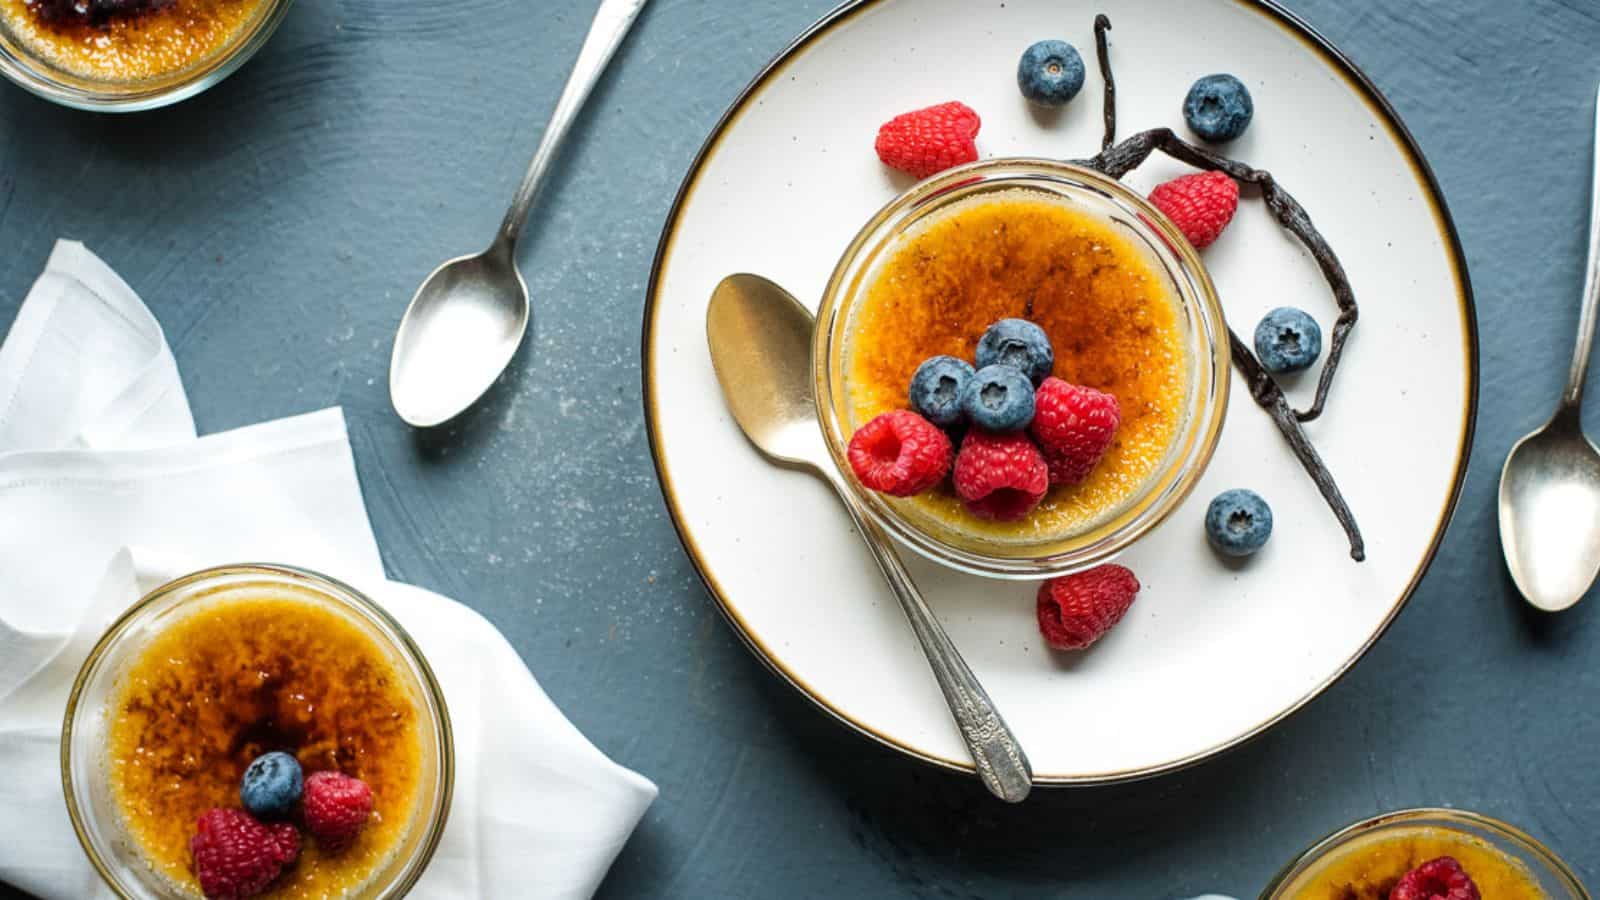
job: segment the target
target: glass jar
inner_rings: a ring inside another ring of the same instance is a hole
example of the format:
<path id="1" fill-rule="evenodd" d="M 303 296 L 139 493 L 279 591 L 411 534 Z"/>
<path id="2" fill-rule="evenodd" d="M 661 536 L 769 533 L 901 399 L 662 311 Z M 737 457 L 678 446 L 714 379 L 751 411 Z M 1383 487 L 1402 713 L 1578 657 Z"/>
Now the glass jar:
<path id="1" fill-rule="evenodd" d="M 173 896 L 174 886 L 149 863 L 129 835 L 113 796 L 108 755 L 111 707 L 125 671 L 166 627 L 218 602 L 259 597 L 287 598 L 311 604 L 350 623 L 387 657 L 415 700 L 420 747 L 416 805 L 411 822 L 365 883 L 361 897 L 392 898 L 403 896 L 420 878 L 442 836 L 452 796 L 454 776 L 454 748 L 449 717 L 442 692 L 418 647 L 389 613 L 351 587 L 309 571 L 274 565 L 236 565 L 200 571 L 162 586 L 134 604 L 106 630 L 81 667 L 68 700 L 61 742 L 61 773 L 66 802 L 73 827 L 92 865 L 117 896 L 141 900 Z"/>
<path id="2" fill-rule="evenodd" d="M 979 575 L 1035 580 L 1088 568 L 1112 558 L 1163 521 L 1191 493 L 1215 450 L 1227 406 L 1230 358 L 1229 333 L 1212 282 L 1194 249 L 1168 219 L 1140 196 L 1102 173 L 1065 163 L 1039 159 L 993 159 L 955 168 L 911 188 L 877 213 L 848 245 L 828 284 L 818 315 L 813 354 L 818 412 L 826 444 L 847 485 L 879 525 L 903 543 L 935 562 Z M 914 505 L 865 489 L 853 475 L 846 453 L 851 434 L 861 423 L 852 421 L 848 385 L 848 356 L 854 313 L 868 295 L 879 271 L 906 237 L 958 203 L 999 192 L 1042 195 L 1098 219 L 1127 240 L 1173 299 L 1188 367 L 1180 423 L 1161 460 L 1135 491 L 1077 531 L 1034 540 L 1000 541 L 969 533 L 919 513 Z"/>

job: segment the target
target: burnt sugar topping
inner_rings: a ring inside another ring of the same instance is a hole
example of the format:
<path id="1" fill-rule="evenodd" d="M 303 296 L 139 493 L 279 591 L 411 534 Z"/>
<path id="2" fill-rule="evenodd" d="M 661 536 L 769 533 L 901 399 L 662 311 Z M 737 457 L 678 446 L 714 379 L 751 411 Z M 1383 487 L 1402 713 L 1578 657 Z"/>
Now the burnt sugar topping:
<path id="1" fill-rule="evenodd" d="M 14 40 L 47 64 L 73 76 L 91 81 L 124 84 L 163 79 L 206 64 L 225 53 L 247 34 L 269 4 L 268 0 L 0 0 L 0 23 Z"/>
<path id="2" fill-rule="evenodd" d="M 393 658 L 365 630 L 339 612 L 291 595 L 263 594 L 204 602 L 164 628 L 133 660 L 122 675 L 108 713 L 107 766 L 115 804 L 124 829 L 155 871 L 187 892 L 199 893 L 191 865 L 190 841 L 200 816 L 209 810 L 239 806 L 241 777 L 251 762 L 267 752 L 282 751 L 294 756 L 307 773 L 335 771 L 369 784 L 373 802 L 370 820 L 352 846 L 335 851 L 308 840 L 298 860 L 275 882 L 266 896 L 293 898 L 337 896 L 358 888 L 381 868 L 411 826 L 417 811 L 421 762 L 418 698 Z"/>

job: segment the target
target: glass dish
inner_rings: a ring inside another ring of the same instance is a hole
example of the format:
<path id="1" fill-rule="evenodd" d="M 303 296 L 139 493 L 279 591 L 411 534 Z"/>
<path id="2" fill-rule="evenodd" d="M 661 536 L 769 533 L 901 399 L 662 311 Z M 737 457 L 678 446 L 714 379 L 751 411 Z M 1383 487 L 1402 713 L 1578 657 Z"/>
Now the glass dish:
<path id="1" fill-rule="evenodd" d="M 1464 834 L 1481 840 L 1523 865 L 1546 895 L 1553 900 L 1592 900 L 1571 869 L 1539 841 L 1510 825 L 1477 813 L 1439 808 L 1420 808 L 1384 814 L 1346 827 L 1319 841 L 1300 855 L 1279 873 L 1260 895 L 1260 900 L 1287 900 L 1307 886 L 1302 879 L 1318 864 L 1363 841 L 1420 828 L 1429 828 Z"/>
<path id="2" fill-rule="evenodd" d="M 931 560 L 959 570 L 995 577 L 1037 579 L 1084 569 L 1110 559 L 1164 520 L 1194 488 L 1214 452 L 1226 411 L 1230 363 L 1228 330 L 1213 286 L 1195 251 L 1163 214 L 1138 195 L 1100 173 L 1061 162 L 1038 159 L 995 159 L 958 167 L 913 187 L 878 212 L 848 245 L 829 282 L 819 311 L 813 354 L 818 412 L 825 440 L 839 470 L 872 517 L 892 535 Z M 851 422 L 846 370 L 852 312 L 868 292 L 879 269 L 910 230 L 951 205 L 984 193 L 1037 192 L 1059 199 L 1110 224 L 1132 243 L 1174 297 L 1190 370 L 1181 424 L 1162 461 L 1135 494 L 1083 531 L 1032 542 L 987 540 L 950 528 L 858 484 L 845 456 L 850 436 L 860 423 Z"/>
<path id="3" fill-rule="evenodd" d="M 50 60 L 21 35 L 12 17 L 26 12 L 17 10 L 14 0 L 0 1 L 0 74 L 34 94 L 64 106 L 94 111 L 127 112 L 152 109 L 175 103 L 206 90 L 237 70 L 267 42 L 291 8 L 293 0 L 263 0 L 226 44 L 194 64 L 147 78 L 128 80 L 99 79 L 75 73 Z"/>
<path id="4" fill-rule="evenodd" d="M 422 746 L 417 813 L 412 827 L 360 896 L 392 899 L 407 894 L 427 866 L 443 832 L 454 787 L 454 749 L 450 722 L 443 695 L 419 649 L 396 621 L 372 601 L 346 585 L 309 571 L 274 565 L 235 565 L 197 572 L 160 587 L 130 607 L 101 637 L 80 669 L 68 701 L 61 742 L 61 763 L 64 794 L 73 827 L 92 865 L 115 894 L 131 900 L 172 897 L 172 885 L 153 871 L 127 836 L 115 806 L 106 769 L 107 719 L 105 715 L 124 669 L 165 625 L 202 603 L 268 590 L 315 603 L 343 616 L 391 654 L 398 672 L 409 677 L 419 702 L 418 723 Z"/>

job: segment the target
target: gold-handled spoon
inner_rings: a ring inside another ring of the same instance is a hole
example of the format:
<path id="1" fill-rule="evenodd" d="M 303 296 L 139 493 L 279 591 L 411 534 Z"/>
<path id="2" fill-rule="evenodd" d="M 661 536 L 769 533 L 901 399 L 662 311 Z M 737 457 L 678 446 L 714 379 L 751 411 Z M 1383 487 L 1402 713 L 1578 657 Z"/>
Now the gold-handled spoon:
<path id="1" fill-rule="evenodd" d="M 730 411 L 751 443 L 772 462 L 815 473 L 834 488 L 903 609 L 921 645 L 985 786 L 1002 801 L 1021 802 L 1031 790 L 1031 767 L 1018 742 L 928 606 L 881 528 L 872 521 L 831 460 L 817 419 L 810 356 L 814 326 L 813 316 L 781 287 L 759 276 L 739 273 L 722 280 L 713 293 L 707 314 L 707 335 L 714 367 Z"/>

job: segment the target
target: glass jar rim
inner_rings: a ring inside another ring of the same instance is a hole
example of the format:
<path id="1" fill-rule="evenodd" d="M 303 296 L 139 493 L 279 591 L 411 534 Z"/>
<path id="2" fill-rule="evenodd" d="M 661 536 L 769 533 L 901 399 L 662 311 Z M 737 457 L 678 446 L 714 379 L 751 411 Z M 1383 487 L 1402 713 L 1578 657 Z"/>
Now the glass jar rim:
<path id="1" fill-rule="evenodd" d="M 1430 822 L 1470 826 L 1492 834 L 1507 841 L 1542 864 L 1579 900 L 1590 900 L 1590 895 L 1571 868 L 1545 844 L 1517 827 L 1482 813 L 1441 807 L 1419 807 L 1393 811 L 1362 819 L 1342 827 L 1313 843 L 1284 866 L 1262 891 L 1259 900 L 1280 900 L 1282 891 L 1310 867 L 1353 838 L 1391 826 L 1417 825 Z"/>
<path id="2" fill-rule="evenodd" d="M 1110 560 L 1165 519 L 1192 491 L 1215 451 L 1226 414 L 1231 376 L 1229 332 L 1214 285 L 1196 251 L 1167 217 L 1141 196 L 1101 172 L 1061 160 L 1003 156 L 955 167 L 913 186 L 879 209 L 850 241 L 830 277 L 818 313 L 812 348 L 815 404 L 824 441 L 843 481 L 878 525 L 923 556 L 950 568 L 993 578 L 1036 579 L 1080 570 Z M 1145 486 L 1107 523 L 1098 524 L 1085 535 L 1070 535 L 1038 553 L 989 553 L 955 545 L 913 522 L 877 494 L 860 486 L 848 462 L 846 424 L 839 408 L 845 388 L 834 370 L 843 350 L 857 285 L 870 274 L 871 258 L 915 223 L 922 211 L 964 198 L 971 189 L 1039 188 L 1042 184 L 1108 199 L 1130 215 L 1126 225 L 1151 248 L 1171 276 L 1178 299 L 1195 307 L 1205 353 L 1192 364 L 1199 380 L 1194 407 L 1173 443 L 1187 448 L 1152 473 Z"/>
<path id="3" fill-rule="evenodd" d="M 430 718 L 439 756 L 437 782 L 433 787 L 437 810 L 427 823 L 428 830 L 385 897 L 402 897 L 418 882 L 436 851 L 449 818 L 455 782 L 455 752 L 453 728 L 445 696 L 428 661 L 409 633 L 390 613 L 364 593 L 342 581 L 308 569 L 278 563 L 238 563 L 207 568 L 174 579 L 154 588 L 124 610 L 101 634 L 78 669 L 67 700 L 60 739 L 59 760 L 63 792 L 73 830 L 90 863 L 108 889 L 120 897 L 131 900 L 93 840 L 74 784 L 72 738 L 80 700 L 104 657 L 126 631 L 156 604 L 175 592 L 237 576 L 255 576 L 283 580 L 305 587 L 336 603 L 344 604 L 375 621 L 415 671 Z"/>

